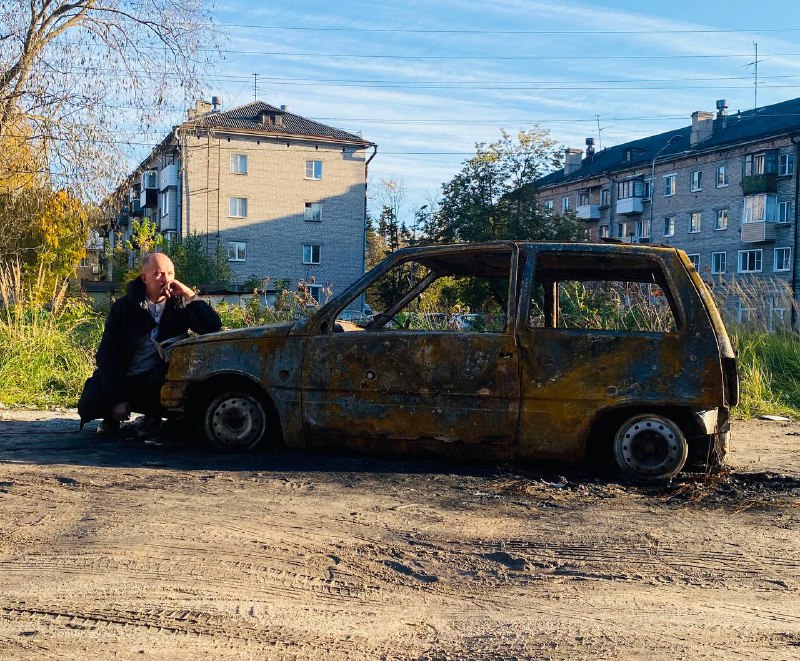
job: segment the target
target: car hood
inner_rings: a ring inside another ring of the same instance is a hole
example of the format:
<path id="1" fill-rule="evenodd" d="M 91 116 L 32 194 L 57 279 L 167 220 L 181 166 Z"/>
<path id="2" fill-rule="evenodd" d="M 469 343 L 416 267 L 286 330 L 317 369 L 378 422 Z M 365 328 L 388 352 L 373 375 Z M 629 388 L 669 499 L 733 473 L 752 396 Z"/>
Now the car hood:
<path id="1" fill-rule="evenodd" d="M 178 342 L 175 346 L 180 346 L 212 342 L 229 341 L 244 339 L 251 339 L 269 337 L 287 337 L 294 326 L 294 322 L 288 322 L 279 324 L 272 324 L 264 326 L 227 330 L 196 336 Z"/>

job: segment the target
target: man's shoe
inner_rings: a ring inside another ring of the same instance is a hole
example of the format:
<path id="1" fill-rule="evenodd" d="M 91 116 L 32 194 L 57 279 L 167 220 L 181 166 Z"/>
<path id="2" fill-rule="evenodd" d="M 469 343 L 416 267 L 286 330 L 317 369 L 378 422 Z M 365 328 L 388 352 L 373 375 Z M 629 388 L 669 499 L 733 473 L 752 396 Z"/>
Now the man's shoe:
<path id="1" fill-rule="evenodd" d="M 146 415 L 136 422 L 136 435 L 138 439 L 143 440 L 158 438 L 162 422 L 160 417 L 150 416 Z"/>
<path id="2" fill-rule="evenodd" d="M 106 418 L 99 423 L 97 427 L 97 433 L 102 436 L 107 437 L 115 437 L 120 435 L 120 422 L 114 419 Z"/>

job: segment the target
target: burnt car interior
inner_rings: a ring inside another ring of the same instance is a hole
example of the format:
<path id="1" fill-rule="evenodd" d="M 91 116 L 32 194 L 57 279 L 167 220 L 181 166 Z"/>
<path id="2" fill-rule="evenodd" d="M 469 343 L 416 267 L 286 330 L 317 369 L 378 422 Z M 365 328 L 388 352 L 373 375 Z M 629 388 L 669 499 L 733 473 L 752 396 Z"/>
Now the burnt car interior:
<path id="1" fill-rule="evenodd" d="M 362 294 L 375 312 L 362 327 L 364 331 L 431 331 L 504 332 L 507 326 L 510 275 L 512 268 L 513 251 L 507 249 L 495 251 L 455 251 L 445 254 L 421 255 L 397 264 L 368 285 Z M 341 324 L 337 324 L 343 330 L 361 330 L 358 328 L 346 328 Z"/>
<path id="2" fill-rule="evenodd" d="M 635 255 L 586 254 L 544 252 L 537 254 L 534 280 L 532 284 L 528 328 L 550 328 L 605 331 L 671 333 L 677 332 L 680 319 L 661 265 L 657 261 L 645 256 Z"/>

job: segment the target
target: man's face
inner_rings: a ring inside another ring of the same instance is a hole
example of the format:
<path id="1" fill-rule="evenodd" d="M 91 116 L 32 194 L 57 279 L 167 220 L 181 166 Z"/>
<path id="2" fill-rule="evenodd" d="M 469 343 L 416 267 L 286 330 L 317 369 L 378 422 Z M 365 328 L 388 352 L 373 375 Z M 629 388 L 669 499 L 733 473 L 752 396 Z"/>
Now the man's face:
<path id="1" fill-rule="evenodd" d="M 141 277 L 145 284 L 147 297 L 154 302 L 158 302 L 169 295 L 169 285 L 175 278 L 173 263 L 168 257 L 160 253 L 153 254 L 143 268 Z"/>

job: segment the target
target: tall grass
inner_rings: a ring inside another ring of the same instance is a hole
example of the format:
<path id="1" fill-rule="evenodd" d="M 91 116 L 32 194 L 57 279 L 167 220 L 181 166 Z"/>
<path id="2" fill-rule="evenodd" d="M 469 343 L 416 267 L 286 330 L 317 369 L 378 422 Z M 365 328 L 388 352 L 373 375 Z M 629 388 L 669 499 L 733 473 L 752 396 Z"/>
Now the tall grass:
<path id="1" fill-rule="evenodd" d="M 66 297 L 67 282 L 58 283 L 48 292 L 45 284 L 47 274 L 42 270 L 26 278 L 20 264 L 12 262 L 0 265 L 0 402 L 4 405 L 25 405 L 41 407 L 76 403 L 85 379 L 92 373 L 95 350 L 102 330 L 102 319 L 83 302 Z"/>

